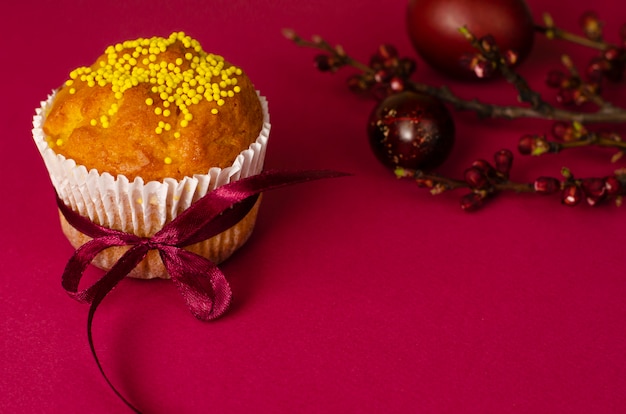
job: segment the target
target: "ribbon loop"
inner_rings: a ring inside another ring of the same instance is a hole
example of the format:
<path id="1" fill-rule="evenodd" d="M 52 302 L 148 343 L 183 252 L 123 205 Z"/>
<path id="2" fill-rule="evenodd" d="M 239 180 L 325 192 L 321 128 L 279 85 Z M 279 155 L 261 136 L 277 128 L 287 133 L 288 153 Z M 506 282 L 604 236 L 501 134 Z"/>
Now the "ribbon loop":
<path id="1" fill-rule="evenodd" d="M 104 285 L 105 276 L 88 288 L 79 292 L 79 285 L 83 275 L 87 267 L 96 256 L 103 250 L 109 247 L 116 246 L 121 246 L 127 244 L 113 237 L 101 237 L 89 241 L 77 249 L 66 265 L 62 278 L 62 286 L 70 296 L 82 303 L 91 303 L 96 295 L 100 292 L 107 289 Z M 120 280 L 128 274 L 141 260 L 139 260 L 121 276 Z M 146 253 L 149 250 L 144 248 Z M 145 253 L 143 253 L 142 260 Z"/>
<path id="2" fill-rule="evenodd" d="M 231 301 L 232 293 L 229 285 L 224 275 L 214 263 L 203 257 L 183 249 L 166 247 L 158 249 L 164 264 L 174 283 L 185 300 L 192 314 L 200 320 L 207 321 L 217 318 L 225 312 Z"/>

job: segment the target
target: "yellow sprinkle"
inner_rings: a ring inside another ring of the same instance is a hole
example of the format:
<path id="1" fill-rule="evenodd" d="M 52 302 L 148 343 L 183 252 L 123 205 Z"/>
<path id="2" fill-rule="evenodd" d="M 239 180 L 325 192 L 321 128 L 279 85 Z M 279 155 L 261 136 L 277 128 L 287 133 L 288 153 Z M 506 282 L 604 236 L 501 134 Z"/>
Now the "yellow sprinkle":
<path id="1" fill-rule="evenodd" d="M 179 133 L 178 131 L 174 133 L 174 137 L 177 139 L 180 138 L 181 135 L 180 132 Z"/>
<path id="2" fill-rule="evenodd" d="M 57 139 L 56 141 L 56 145 L 58 146 L 62 146 L 63 144 L 63 140 L 61 139 Z"/>
<path id="3" fill-rule="evenodd" d="M 143 199 L 141 198 L 139 198 L 135 201 L 139 204 L 143 204 Z"/>
<path id="4" fill-rule="evenodd" d="M 141 38 L 112 45 L 106 48 L 105 56 L 97 61 L 97 65 L 90 67 L 79 67 L 71 72 L 65 84 L 70 94 L 76 94 L 75 81 L 79 79 L 88 86 L 110 87 L 113 95 L 119 100 L 123 99 L 125 91 L 139 85 L 146 85 L 158 98 L 145 98 L 146 105 L 153 107 L 155 114 L 169 117 L 179 112 L 181 116 L 177 117 L 180 127 L 188 126 L 193 117 L 188 108 L 199 104 L 203 100 L 217 102 L 216 108 L 209 109 L 212 114 L 217 114 L 219 106 L 225 105 L 225 101 L 241 91 L 236 76 L 243 75 L 242 70 L 234 66 L 225 67 L 225 60 L 220 56 L 206 53 L 202 50 L 198 41 L 181 32 L 175 32 L 166 38 Z M 184 47 L 184 56 L 164 56 L 160 54 L 168 51 L 179 53 L 169 48 L 177 42 Z M 110 126 L 110 118 L 105 116 L 88 121 L 90 125 L 101 125 L 105 128 Z M 162 132 L 173 129 L 172 124 L 162 122 L 157 126 Z M 113 105 L 104 113 L 111 117 L 117 113 L 119 107 Z M 175 137 L 180 137 L 179 131 L 172 131 Z M 176 112 L 170 104 L 176 105 Z"/>
<path id="5" fill-rule="evenodd" d="M 164 159 L 164 163 L 168 165 L 172 164 L 172 158 L 169 157 L 165 157 Z"/>
<path id="6" fill-rule="evenodd" d="M 157 134 L 161 134 L 163 130 L 164 129 L 160 127 L 156 127 L 155 129 L 155 133 Z"/>

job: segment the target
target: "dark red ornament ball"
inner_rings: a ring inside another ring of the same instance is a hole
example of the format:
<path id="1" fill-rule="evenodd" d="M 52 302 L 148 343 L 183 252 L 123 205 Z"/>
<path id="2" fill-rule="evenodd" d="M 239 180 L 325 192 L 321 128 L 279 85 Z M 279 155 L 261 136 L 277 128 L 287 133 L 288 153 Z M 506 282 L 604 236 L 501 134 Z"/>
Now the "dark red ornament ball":
<path id="1" fill-rule="evenodd" d="M 438 100 L 429 96 L 410 91 L 406 91 L 388 96 L 377 105 L 370 116 L 368 126 L 368 133 L 371 149 L 381 163 L 391 169 L 401 167 L 418 170 L 431 170 L 441 165 L 446 159 L 453 148 L 455 133 L 454 121 L 448 109 Z"/>

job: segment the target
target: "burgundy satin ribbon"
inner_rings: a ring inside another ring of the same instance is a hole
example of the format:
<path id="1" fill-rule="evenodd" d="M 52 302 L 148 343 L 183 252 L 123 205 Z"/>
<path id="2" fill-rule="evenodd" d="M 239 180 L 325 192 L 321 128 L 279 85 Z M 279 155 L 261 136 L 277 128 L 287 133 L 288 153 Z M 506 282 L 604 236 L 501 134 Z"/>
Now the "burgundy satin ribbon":
<path id="1" fill-rule="evenodd" d="M 347 174 L 331 171 L 269 171 L 227 184 L 209 192 L 151 237 L 145 238 L 100 226 L 72 210 L 57 196 L 58 208 L 71 226 L 92 239 L 77 249 L 66 265 L 62 278 L 62 285 L 71 297 L 81 302 L 90 304 L 88 319 L 88 338 L 91 350 L 99 369 L 106 381 L 120 399 L 134 411 L 139 412 L 113 385 L 104 372 L 95 351 L 92 335 L 92 322 L 96 309 L 106 295 L 142 261 L 150 250 L 158 250 L 165 267 L 193 315 L 201 320 L 206 321 L 217 318 L 226 311 L 230 303 L 232 292 L 225 277 L 216 264 L 204 257 L 188 251 L 184 247 L 210 238 L 228 229 L 245 217 L 254 205 L 260 193 L 288 185 L 326 178 L 340 177 Z M 87 267 L 99 252 L 114 246 L 131 246 L 112 267 L 92 286 L 79 291 L 79 284 Z"/>

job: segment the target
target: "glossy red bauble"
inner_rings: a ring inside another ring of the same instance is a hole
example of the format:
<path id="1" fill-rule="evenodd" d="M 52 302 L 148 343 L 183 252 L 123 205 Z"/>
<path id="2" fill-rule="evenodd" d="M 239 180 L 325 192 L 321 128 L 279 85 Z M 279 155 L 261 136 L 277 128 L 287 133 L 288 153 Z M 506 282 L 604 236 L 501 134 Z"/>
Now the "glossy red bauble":
<path id="1" fill-rule="evenodd" d="M 523 0 L 410 0 L 407 13 L 407 27 L 409 35 L 415 49 L 425 62 L 437 70 L 451 77 L 459 79 L 476 79 L 475 74 L 459 63 L 464 55 L 477 52 L 458 31 L 459 27 L 465 26 L 478 38 L 489 34 L 493 36 L 502 51 L 511 50 L 518 54 L 517 65 L 526 58 L 532 47 L 534 39 L 534 23 L 529 9 Z"/>
<path id="2" fill-rule="evenodd" d="M 441 102 L 432 97 L 408 91 L 390 95 L 379 103 L 370 116 L 368 127 L 368 134 L 372 150 L 380 162 L 389 168 L 403 167 L 418 170 L 431 170 L 443 163 L 451 151 L 454 143 L 455 128 L 451 114 Z"/>

